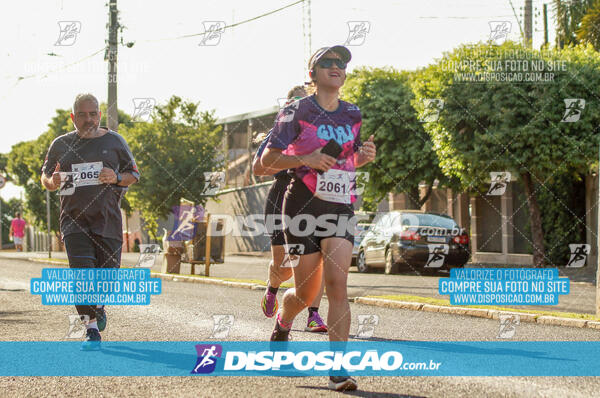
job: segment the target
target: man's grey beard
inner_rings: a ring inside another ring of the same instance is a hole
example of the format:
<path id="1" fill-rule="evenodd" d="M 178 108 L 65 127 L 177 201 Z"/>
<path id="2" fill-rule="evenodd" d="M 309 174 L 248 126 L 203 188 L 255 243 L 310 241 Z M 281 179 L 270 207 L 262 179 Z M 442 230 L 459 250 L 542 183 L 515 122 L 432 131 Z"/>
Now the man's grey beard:
<path id="1" fill-rule="evenodd" d="M 77 130 L 81 136 L 85 137 L 89 136 L 93 136 L 97 135 L 97 132 L 99 128 L 99 125 L 94 125 L 94 124 L 82 130 L 78 129 Z"/>

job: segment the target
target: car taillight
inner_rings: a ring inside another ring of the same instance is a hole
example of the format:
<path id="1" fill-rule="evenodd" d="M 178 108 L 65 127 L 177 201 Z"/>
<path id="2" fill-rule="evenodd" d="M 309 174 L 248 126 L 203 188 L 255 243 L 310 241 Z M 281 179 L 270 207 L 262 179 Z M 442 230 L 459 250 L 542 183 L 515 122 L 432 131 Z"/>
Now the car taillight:
<path id="1" fill-rule="evenodd" d="M 454 237 L 453 240 L 455 243 L 460 244 L 466 245 L 469 241 L 469 236 L 465 234 L 466 235 L 459 235 Z"/>
<path id="2" fill-rule="evenodd" d="M 412 241 L 416 241 L 420 239 L 420 237 L 418 233 L 414 231 L 402 231 L 400 234 L 400 239 L 403 240 Z"/>

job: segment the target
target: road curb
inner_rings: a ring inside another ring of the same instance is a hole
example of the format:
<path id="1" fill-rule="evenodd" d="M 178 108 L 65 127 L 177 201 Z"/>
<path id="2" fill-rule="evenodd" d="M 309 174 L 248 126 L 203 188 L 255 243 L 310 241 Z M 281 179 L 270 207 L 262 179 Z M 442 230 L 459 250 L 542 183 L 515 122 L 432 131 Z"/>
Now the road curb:
<path id="1" fill-rule="evenodd" d="M 163 273 L 153 272 L 150 274 L 154 277 L 158 277 L 164 280 L 179 281 L 189 282 L 194 283 L 201 283 L 219 285 L 257 290 L 264 288 L 263 286 L 254 283 L 229 281 L 215 278 L 210 278 L 189 276 L 185 276 L 174 274 L 169 274 Z"/>
<path id="2" fill-rule="evenodd" d="M 525 322 L 559 326 L 583 328 L 600 329 L 600 321 L 594 321 L 583 319 L 558 317 L 539 314 L 524 313 L 498 310 L 463 307 L 456 307 L 427 304 L 415 302 L 400 301 L 385 299 L 381 299 L 366 297 L 354 297 L 354 303 L 383 307 L 387 308 L 404 309 L 431 312 L 443 313 L 476 317 L 491 319 L 499 319 L 500 315 L 519 315 L 520 321 Z"/>
<path id="3" fill-rule="evenodd" d="M 187 276 L 176 274 L 171 274 L 156 272 L 151 272 L 151 277 L 158 277 L 165 280 L 189 282 L 192 283 L 199 283 L 212 284 L 256 290 L 263 290 L 267 287 L 255 283 L 231 281 L 215 278 L 207 278 L 203 277 Z M 28 258 L 29 261 L 54 265 L 59 265 L 68 266 L 68 264 L 63 261 L 50 259 Z"/>
<path id="4" fill-rule="evenodd" d="M 452 306 L 444 306 L 414 302 L 392 300 L 367 297 L 356 297 L 349 301 L 359 304 L 383 307 L 388 308 L 441 313 L 477 317 L 491 319 L 499 319 L 501 315 L 519 315 L 520 321 L 524 322 L 558 326 L 595 329 L 600 330 L 600 321 L 572 318 L 567 318 L 537 314 L 476 308 Z M 158 277 L 164 280 L 179 281 L 194 283 L 200 283 L 257 290 L 263 290 L 267 287 L 259 284 L 247 282 L 228 281 L 222 279 L 180 275 L 155 272 L 151 272 L 152 277 Z M 64 262 L 51 259 L 29 258 L 28 261 L 57 265 L 69 265 Z"/>
<path id="5" fill-rule="evenodd" d="M 29 258 L 26 260 L 33 262 L 50 264 L 51 265 L 59 265 L 68 266 L 68 263 L 64 261 L 60 261 L 55 259 Z"/>

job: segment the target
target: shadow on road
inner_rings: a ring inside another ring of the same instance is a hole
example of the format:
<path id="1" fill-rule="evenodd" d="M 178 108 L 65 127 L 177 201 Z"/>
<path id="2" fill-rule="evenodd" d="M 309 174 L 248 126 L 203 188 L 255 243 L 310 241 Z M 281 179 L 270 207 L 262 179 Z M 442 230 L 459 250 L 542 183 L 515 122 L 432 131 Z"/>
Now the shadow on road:
<path id="1" fill-rule="evenodd" d="M 373 396 L 387 398 L 396 397 L 405 398 L 403 397 L 410 398 L 425 398 L 425 396 L 406 395 L 400 394 L 391 393 L 387 393 L 372 391 L 357 390 L 355 391 L 349 391 L 339 392 L 346 395 L 364 397 L 375 397 Z M 319 390 L 332 391 L 326 387 L 308 386 L 298 386 L 295 388 L 299 388 L 311 390 Z"/>
<path id="2" fill-rule="evenodd" d="M 31 318 L 31 313 L 35 312 L 37 311 L 0 311 L 0 323 L 35 323 Z M 17 317 L 15 318 L 4 318 L 6 317 Z"/>

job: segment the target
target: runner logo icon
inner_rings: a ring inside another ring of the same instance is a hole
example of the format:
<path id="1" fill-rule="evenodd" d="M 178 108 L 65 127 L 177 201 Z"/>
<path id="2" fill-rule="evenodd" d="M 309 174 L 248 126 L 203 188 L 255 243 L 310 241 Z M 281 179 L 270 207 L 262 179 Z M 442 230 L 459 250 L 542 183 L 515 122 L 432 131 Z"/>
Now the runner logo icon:
<path id="1" fill-rule="evenodd" d="M 419 121 L 423 123 L 434 122 L 438 121 L 441 111 L 444 107 L 444 100 L 438 99 L 432 98 L 434 99 L 422 99 L 424 107 L 423 113 Z"/>
<path id="2" fill-rule="evenodd" d="M 516 330 L 516 325 L 520 325 L 520 316 L 515 314 L 500 314 L 499 316 L 500 326 L 497 338 L 509 339 L 515 336 Z"/>
<path id="3" fill-rule="evenodd" d="M 299 263 L 300 257 L 304 252 L 305 248 L 303 244 L 284 244 L 284 250 L 285 254 L 283 262 L 280 267 L 287 268 L 292 268 L 296 267 Z"/>
<path id="4" fill-rule="evenodd" d="M 148 268 L 153 268 L 156 258 L 160 252 L 160 246 L 157 244 L 140 244 L 140 257 L 135 267 Z"/>
<path id="5" fill-rule="evenodd" d="M 498 45 L 502 45 L 506 40 L 510 32 L 513 24 L 509 21 L 489 21 L 490 31 L 490 40 L 493 44 Z"/>
<path id="6" fill-rule="evenodd" d="M 428 244 L 429 254 L 428 260 L 424 268 L 439 268 L 443 266 L 445 258 L 449 251 L 449 244 Z"/>
<path id="7" fill-rule="evenodd" d="M 132 122 L 148 122 L 155 105 L 157 101 L 153 98 L 133 98 L 134 107 L 134 111 L 132 117 Z"/>
<path id="8" fill-rule="evenodd" d="M 69 328 L 64 338 L 67 339 L 80 339 L 85 335 L 86 331 L 86 324 L 89 323 L 89 315 L 68 315 L 69 323 Z"/>
<path id="9" fill-rule="evenodd" d="M 358 338 L 371 338 L 374 332 L 375 326 L 377 326 L 379 322 L 379 317 L 375 313 L 371 315 L 358 315 L 358 328 L 356 336 Z"/>
<path id="10" fill-rule="evenodd" d="M 68 195 L 72 195 L 75 191 L 79 173 L 75 172 L 60 172 L 61 180 L 59 192 L 59 196 Z"/>
<path id="11" fill-rule="evenodd" d="M 349 34 L 347 39 L 344 45 L 349 46 L 359 46 L 365 43 L 367 33 L 369 33 L 370 29 L 370 22 L 366 21 L 348 21 L 347 24 L 348 24 Z"/>
<path id="12" fill-rule="evenodd" d="M 223 21 L 204 21 L 203 24 L 204 30 L 204 34 L 199 46 L 215 46 L 219 44 L 221 39 L 221 35 L 225 32 L 226 23 Z"/>
<path id="13" fill-rule="evenodd" d="M 201 195 L 206 196 L 212 196 L 216 195 L 217 191 L 221 189 L 225 182 L 225 172 L 216 171 L 214 172 L 204 172 L 204 178 L 205 184 Z"/>
<path id="14" fill-rule="evenodd" d="M 197 362 L 195 367 L 191 373 L 194 374 L 206 374 L 211 373 L 215 370 L 217 362 L 217 358 L 220 358 L 222 355 L 222 346 L 218 344 L 211 345 L 203 344 L 195 345 L 198 357 Z"/>
<path id="15" fill-rule="evenodd" d="M 511 177 L 511 173 L 507 171 L 505 172 L 490 172 L 491 179 L 491 183 L 487 195 L 492 196 L 500 196 L 504 194 L 507 186 L 510 181 Z"/>
<path id="16" fill-rule="evenodd" d="M 229 314 L 220 314 L 218 315 L 213 315 L 213 331 L 210 337 L 216 339 L 223 339 L 227 338 L 232 327 L 234 322 L 234 316 Z"/>
<path id="17" fill-rule="evenodd" d="M 585 99 L 580 99 L 574 98 L 576 99 L 564 99 L 565 105 L 565 112 L 561 122 L 577 122 L 580 118 L 581 114 L 585 107 L 586 103 Z"/>
<path id="18" fill-rule="evenodd" d="M 591 246 L 588 244 L 569 244 L 570 252 L 571 253 L 569 261 L 565 267 L 572 268 L 579 268 L 585 266 L 588 254 L 590 253 Z"/>
<path id="19" fill-rule="evenodd" d="M 77 38 L 77 36 L 81 31 L 81 22 L 77 21 L 58 21 L 60 31 L 59 36 L 57 40 L 54 45 L 57 46 L 70 46 L 74 44 Z"/>

